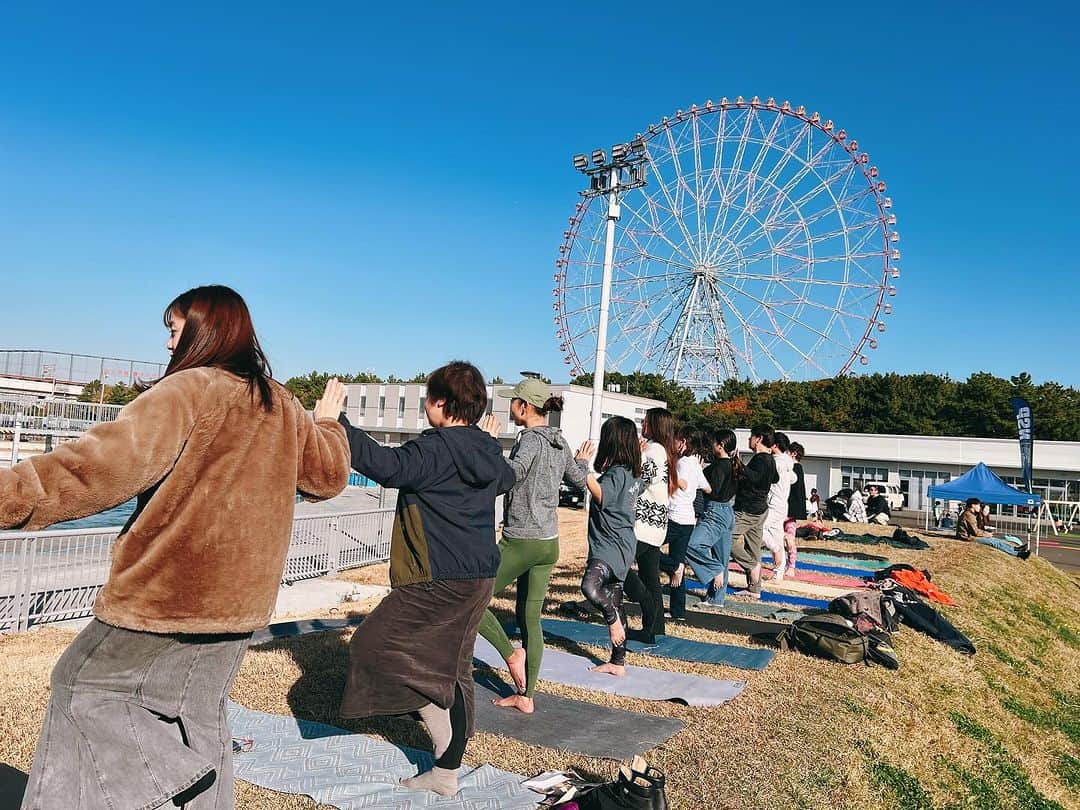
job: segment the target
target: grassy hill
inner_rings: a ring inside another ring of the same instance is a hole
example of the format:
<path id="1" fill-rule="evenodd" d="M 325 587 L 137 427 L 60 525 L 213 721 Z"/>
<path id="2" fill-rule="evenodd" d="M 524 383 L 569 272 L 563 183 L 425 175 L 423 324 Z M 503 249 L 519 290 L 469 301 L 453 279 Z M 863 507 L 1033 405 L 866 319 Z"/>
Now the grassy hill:
<path id="1" fill-rule="evenodd" d="M 750 682 L 745 692 L 730 705 L 709 709 L 625 699 L 540 682 L 539 704 L 545 691 L 625 709 L 681 718 L 688 726 L 647 758 L 666 772 L 673 808 L 1080 808 L 1080 594 L 1077 583 L 1042 560 L 1020 561 L 986 547 L 933 538 L 931 551 L 915 552 L 875 547 L 875 552 L 931 570 L 935 582 L 959 603 L 942 611 L 977 644 L 979 654 L 969 658 L 905 627 L 893 639 L 901 670 L 836 664 L 782 652 L 764 672 L 750 673 L 723 666 L 686 664 L 632 654 L 629 662 Z M 419 746 L 430 745 L 416 724 L 396 719 L 342 724 L 335 717 L 346 669 L 349 631 L 276 642 L 249 651 L 233 691 L 233 699 L 256 709 L 317 719 Z M 45 629 L 0 640 L 0 761 L 27 771 L 48 696 L 48 672 L 72 634 Z M 480 733 L 471 743 L 466 758 L 524 774 L 572 765 L 596 773 L 612 773 L 615 765 Z M 547 607 L 552 613 L 561 600 L 576 598 L 586 549 L 582 512 L 562 512 L 562 554 Z M 236 790 L 240 808 L 314 808 L 310 799 L 276 794 L 241 783 Z M 700 640 L 746 643 L 744 638 L 672 625 L 671 632 Z M 385 582 L 385 565 L 348 573 L 356 581 Z M 504 597 L 497 605 L 508 612 L 513 603 Z M 348 606 L 362 613 L 371 605 Z"/>

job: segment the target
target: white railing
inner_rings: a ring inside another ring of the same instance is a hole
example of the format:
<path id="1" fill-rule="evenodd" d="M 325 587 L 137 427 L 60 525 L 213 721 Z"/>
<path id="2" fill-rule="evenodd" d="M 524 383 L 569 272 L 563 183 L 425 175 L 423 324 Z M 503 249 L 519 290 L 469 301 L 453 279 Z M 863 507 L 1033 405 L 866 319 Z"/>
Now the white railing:
<path id="1" fill-rule="evenodd" d="M 0 433 L 15 433 L 17 429 L 22 435 L 79 435 L 97 423 L 115 420 L 122 406 L 57 399 L 36 399 L 15 395 L 0 395 Z"/>
<path id="2" fill-rule="evenodd" d="M 25 630 L 32 625 L 90 616 L 96 598 L 108 575 L 111 547 L 120 532 L 117 526 L 103 529 L 0 533 L 0 633 Z M 382 508 L 377 510 L 295 518 L 282 581 L 288 583 L 388 560 L 394 508 Z"/>

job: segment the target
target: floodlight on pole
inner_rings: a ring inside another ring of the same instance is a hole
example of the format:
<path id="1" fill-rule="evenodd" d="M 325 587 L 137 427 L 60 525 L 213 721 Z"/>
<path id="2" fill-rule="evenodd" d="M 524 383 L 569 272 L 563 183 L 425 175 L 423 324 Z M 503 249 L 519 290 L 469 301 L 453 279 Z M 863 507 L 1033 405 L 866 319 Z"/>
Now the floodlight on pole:
<path id="1" fill-rule="evenodd" d="M 580 193 L 583 197 L 607 196 L 607 211 L 606 234 L 598 326 L 596 360 L 594 373 L 589 438 L 598 442 L 601 427 L 609 311 L 610 305 L 616 223 L 621 215 L 620 200 L 624 191 L 645 186 L 645 143 L 639 136 L 630 143 L 614 144 L 611 149 L 612 159 L 609 163 L 604 149 L 594 149 L 591 154 L 593 166 L 588 168 L 585 155 L 574 155 L 574 167 L 589 177 L 589 187 Z"/>

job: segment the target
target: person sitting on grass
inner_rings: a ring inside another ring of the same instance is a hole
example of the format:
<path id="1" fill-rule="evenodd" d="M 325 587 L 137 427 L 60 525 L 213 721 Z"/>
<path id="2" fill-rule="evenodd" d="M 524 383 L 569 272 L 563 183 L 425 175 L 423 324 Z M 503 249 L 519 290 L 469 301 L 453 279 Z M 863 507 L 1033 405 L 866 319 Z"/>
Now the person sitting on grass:
<path id="1" fill-rule="evenodd" d="M 637 544 L 634 528 L 637 499 L 641 488 L 642 464 L 641 449 L 634 423 L 625 417 L 614 416 L 608 419 L 602 427 L 594 468 L 600 475 L 589 474 L 587 485 L 593 501 L 589 508 L 588 525 L 588 557 L 580 590 L 586 599 L 601 612 L 609 628 L 612 650 L 609 662 L 592 670 L 618 676 L 625 675 L 626 639 L 626 620 L 623 608 L 623 584 L 634 560 Z M 578 458 L 587 461 L 590 449 L 587 442 L 579 451 Z"/>
<path id="2" fill-rule="evenodd" d="M 872 483 L 867 485 L 868 498 L 866 504 L 867 522 L 882 525 L 888 525 L 891 519 L 891 510 L 889 506 L 887 497 L 883 494 L 879 485 Z"/>
<path id="3" fill-rule="evenodd" d="M 435 758 L 433 770 L 401 782 L 407 788 L 451 796 L 458 792 L 458 772 L 473 723 L 473 650 L 480 621 L 491 600 L 500 557 L 495 535 L 495 503 L 497 495 L 509 491 L 516 481 L 515 473 L 503 458 L 501 445 L 477 425 L 487 406 L 487 387 L 481 372 L 468 362 L 454 361 L 434 371 L 428 379 L 424 409 L 431 428 L 399 447 L 383 447 L 362 429 L 352 427 L 344 416 L 339 419 L 347 432 L 353 469 L 387 488 L 399 489 L 390 552 L 390 592 L 355 631 L 350 643 L 350 666 L 339 715 L 352 719 L 417 712 L 431 735 Z"/>
<path id="4" fill-rule="evenodd" d="M 553 394 L 548 385 L 536 378 L 529 378 L 511 388 L 499 389 L 496 394 L 510 399 L 510 415 L 515 425 L 522 427 L 508 458 L 517 482 L 505 498 L 500 562 L 493 589 L 497 594 L 516 580 L 516 621 L 522 637 L 522 647 L 514 648 L 500 621 L 489 608 L 484 614 L 478 631 L 504 658 L 517 689 L 517 694 L 493 700 L 494 705 L 516 709 L 527 714 L 533 713 L 535 685 L 540 671 L 544 647 L 541 616 L 552 570 L 559 559 L 558 517 L 559 486 L 565 480 L 579 487 L 585 488 L 588 467 L 586 462 L 575 458 L 560 430 L 547 424 L 547 414 L 563 410 L 563 397 Z M 488 416 L 480 426 L 497 439 L 502 432 L 498 417 Z M 592 454 L 592 443 L 587 443 L 586 450 Z"/>
<path id="5" fill-rule="evenodd" d="M 995 537 L 992 533 L 981 530 L 979 523 L 979 517 L 981 513 L 981 502 L 977 497 L 967 498 L 965 508 L 957 523 L 956 536 L 958 540 L 978 542 L 1022 559 L 1027 559 L 1030 555 L 1029 543 L 1013 542 L 1007 539 Z"/>

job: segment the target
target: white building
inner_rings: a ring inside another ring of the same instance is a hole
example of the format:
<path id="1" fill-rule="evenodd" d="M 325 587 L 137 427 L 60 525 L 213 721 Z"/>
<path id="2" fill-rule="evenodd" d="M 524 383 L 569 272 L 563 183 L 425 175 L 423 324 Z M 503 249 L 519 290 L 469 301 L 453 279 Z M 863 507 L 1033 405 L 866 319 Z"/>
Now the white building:
<path id="1" fill-rule="evenodd" d="M 425 385 L 413 383 L 401 384 L 369 384 L 347 384 L 346 414 L 353 426 L 362 427 L 379 441 L 388 444 L 397 444 L 411 439 L 430 427 L 424 411 Z M 553 384 L 550 389 L 564 398 L 564 411 L 549 415 L 549 424 L 560 427 L 571 446 L 575 448 L 588 438 L 591 407 L 592 389 L 568 384 Z M 604 419 L 614 415 L 630 418 L 640 427 L 645 412 L 651 407 L 665 407 L 665 402 L 614 392 L 605 392 L 602 401 Z M 488 385 L 488 414 L 493 413 L 502 421 L 505 447 L 510 447 L 518 430 L 509 419 L 509 399 L 494 396 L 494 390 L 511 386 L 512 384 Z"/>
<path id="2" fill-rule="evenodd" d="M 805 447 L 806 457 L 803 462 L 807 493 L 815 486 L 823 499 L 843 488 L 863 482 L 882 481 L 896 484 L 905 495 L 905 509 L 923 510 L 928 506 L 927 488 L 936 483 L 943 483 L 964 473 L 981 461 L 991 468 L 1008 483 L 1022 486 L 1018 440 L 998 439 L 785 431 L 788 436 Z M 1053 442 L 1035 440 L 1033 455 L 1033 490 L 1048 501 L 1080 501 L 1080 442 Z M 739 446 L 744 452 L 747 447 L 749 430 L 738 430 Z"/>

